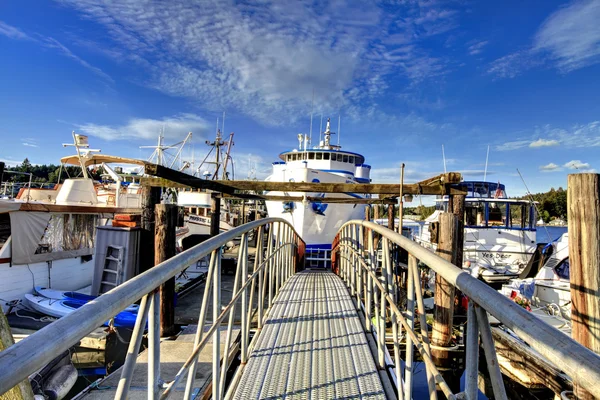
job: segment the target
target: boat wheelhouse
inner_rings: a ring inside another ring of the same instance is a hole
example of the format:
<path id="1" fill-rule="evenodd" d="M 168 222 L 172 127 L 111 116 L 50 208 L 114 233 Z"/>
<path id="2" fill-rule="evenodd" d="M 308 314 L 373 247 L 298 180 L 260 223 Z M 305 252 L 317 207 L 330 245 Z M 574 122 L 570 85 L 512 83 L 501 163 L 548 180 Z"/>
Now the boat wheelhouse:
<path id="1" fill-rule="evenodd" d="M 477 267 L 480 277 L 489 283 L 496 282 L 505 282 L 518 276 L 525 267 L 536 250 L 536 216 L 535 203 L 527 200 L 515 199 L 509 199 L 506 193 L 505 185 L 499 183 L 476 181 L 468 181 L 460 184 L 466 189 L 464 223 L 465 227 L 464 236 L 464 245 L 463 266 L 473 268 Z M 448 210 L 448 197 L 444 196 L 436 199 L 436 211 L 427 219 L 423 230 L 416 240 L 425 245 L 433 246 L 430 242 L 429 225 L 438 220 L 439 213 Z"/>
<path id="2" fill-rule="evenodd" d="M 282 218 L 291 223 L 306 243 L 306 258 L 308 267 L 330 267 L 331 244 L 339 228 L 350 219 L 363 219 L 365 206 L 358 204 L 327 203 L 325 198 L 364 198 L 368 196 L 356 193 L 325 193 L 271 192 L 270 195 L 302 197 L 304 201 L 267 201 L 266 205 L 269 216 Z M 273 163 L 273 171 L 266 181 L 285 182 L 344 183 L 370 183 L 370 174 L 371 166 L 365 163 L 365 157 L 358 153 L 342 150 L 341 145 L 331 144 L 331 135 L 335 134 L 330 127 L 329 119 L 318 146 L 310 147 L 308 135 L 298 134 L 298 148 L 283 152 L 279 155 L 280 161 Z M 308 197 L 321 198 L 323 201 L 308 201 Z"/>

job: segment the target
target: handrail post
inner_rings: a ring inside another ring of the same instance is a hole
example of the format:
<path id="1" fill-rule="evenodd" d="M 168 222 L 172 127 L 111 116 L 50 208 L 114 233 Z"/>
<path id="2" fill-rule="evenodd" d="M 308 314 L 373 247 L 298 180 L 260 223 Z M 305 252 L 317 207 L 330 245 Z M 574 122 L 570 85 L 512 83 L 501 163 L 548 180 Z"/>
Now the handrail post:
<path id="1" fill-rule="evenodd" d="M 371 313 L 372 309 L 373 287 L 374 283 L 371 274 L 367 273 L 367 288 L 365 308 L 366 316 L 366 332 L 372 332 L 372 315 Z M 369 260 L 368 264 L 369 268 L 373 268 L 372 265 L 374 241 L 374 234 L 372 229 L 368 229 Z"/>
<path id="2" fill-rule="evenodd" d="M 273 281 L 274 283 L 273 274 L 273 258 L 271 257 L 273 253 L 273 245 L 274 235 L 273 231 L 275 230 L 275 223 L 270 225 L 269 233 L 269 237 L 267 253 L 268 260 L 268 278 L 266 279 L 266 283 L 268 286 L 268 308 L 272 307 L 273 301 Z"/>
<path id="3" fill-rule="evenodd" d="M 479 330 L 477 320 L 477 315 L 475 309 L 475 305 L 471 299 L 469 298 L 467 312 L 467 326 L 466 349 L 466 367 L 465 392 L 468 400 L 477 400 L 478 396 L 478 381 L 479 359 Z"/>
<path id="4" fill-rule="evenodd" d="M 478 306 L 475 306 L 477 316 L 477 320 L 479 327 L 487 365 L 495 399 L 502 400 L 507 399 L 506 393 L 495 349 L 494 342 L 487 314 L 487 311 Z"/>
<path id="5" fill-rule="evenodd" d="M 217 328 L 213 334 L 213 359 L 212 372 L 213 376 L 212 389 L 212 399 L 217 400 L 221 399 L 220 392 L 220 323 L 217 323 Z M 218 249 L 216 256 L 216 264 L 213 289 L 213 324 L 215 324 L 221 311 L 221 249 Z M 228 352 L 226 348 L 224 352 Z"/>
<path id="6" fill-rule="evenodd" d="M 149 315 L 148 320 L 149 324 L 148 331 L 148 378 L 147 382 L 148 396 L 148 400 L 157 400 L 159 396 L 160 368 L 160 314 L 159 293 L 157 288 L 150 296 L 151 297 Z"/>
<path id="7" fill-rule="evenodd" d="M 412 399 L 413 379 L 413 361 L 414 353 L 413 342 L 409 335 L 406 335 L 405 366 L 404 385 L 405 399 Z M 407 273 L 407 309 L 406 313 L 407 317 L 407 324 L 410 330 L 414 330 L 414 303 L 415 291 L 414 278 L 413 274 Z"/>

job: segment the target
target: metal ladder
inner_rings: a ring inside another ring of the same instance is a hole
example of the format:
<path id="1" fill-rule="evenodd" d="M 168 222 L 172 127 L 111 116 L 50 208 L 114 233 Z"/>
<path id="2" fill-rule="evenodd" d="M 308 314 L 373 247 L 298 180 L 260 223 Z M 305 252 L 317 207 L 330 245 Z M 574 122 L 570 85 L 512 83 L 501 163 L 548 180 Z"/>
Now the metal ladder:
<path id="1" fill-rule="evenodd" d="M 122 283 L 123 279 L 123 256 L 125 250 L 123 246 L 118 246 L 108 245 L 106 251 L 104 265 L 100 284 L 99 293 L 105 293 Z"/>

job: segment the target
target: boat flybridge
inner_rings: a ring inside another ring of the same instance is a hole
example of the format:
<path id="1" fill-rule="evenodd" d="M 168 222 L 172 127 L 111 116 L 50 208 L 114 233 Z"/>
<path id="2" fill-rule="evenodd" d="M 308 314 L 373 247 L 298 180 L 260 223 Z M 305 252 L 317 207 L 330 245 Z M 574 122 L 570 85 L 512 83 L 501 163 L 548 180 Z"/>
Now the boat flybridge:
<path id="1" fill-rule="evenodd" d="M 291 223 L 306 243 L 307 267 L 330 267 L 331 243 L 342 224 L 350 220 L 364 217 L 365 205 L 335 203 L 329 204 L 325 201 L 317 202 L 307 201 L 307 197 L 334 198 L 364 198 L 368 196 L 355 193 L 328 193 L 270 192 L 271 195 L 303 197 L 304 201 L 266 201 L 268 216 L 282 218 Z M 370 183 L 370 174 L 371 166 L 365 163 L 365 157 L 360 154 L 344 150 L 339 144 L 333 144 L 331 140 L 332 133 L 329 118 L 318 146 L 310 147 L 310 135 L 298 134 L 298 148 L 280 153 L 279 157 L 282 161 L 274 162 L 272 173 L 266 180 L 277 182 L 349 183 Z"/>
<path id="2" fill-rule="evenodd" d="M 87 141 L 87 137 L 73 133 L 74 143 L 66 145 L 75 147 L 77 155 L 61 158 L 62 165 L 77 165 L 81 167 L 81 177 L 69 178 L 49 189 L 21 188 L 15 199 L 0 199 L 0 296 L 2 308 L 6 310 L 13 301 L 18 301 L 36 285 L 61 290 L 75 290 L 91 284 L 94 267 L 95 232 L 97 226 L 108 225 L 115 214 L 140 211 L 141 199 L 138 182 L 124 182 L 124 178 L 110 164 L 144 165 L 144 161 L 99 154 L 99 150 L 90 150 Z M 107 175 L 113 179 L 99 182 L 93 179 L 88 169 L 93 165 L 101 165 Z"/>
<path id="3" fill-rule="evenodd" d="M 536 250 L 536 214 L 535 203 L 527 200 L 507 198 L 505 185 L 499 183 L 478 181 L 465 181 L 461 185 L 466 188 L 467 193 L 465 201 L 464 260 L 463 267 L 475 268 L 479 276 L 484 280 L 490 283 L 501 283 L 517 277 L 526 266 Z M 425 220 L 425 224 L 420 234 L 415 236 L 415 240 L 428 247 L 433 247 L 429 230 L 430 223 L 438 221 L 439 212 L 448 211 L 448 196 L 440 196 L 436 201 L 436 211 Z"/>

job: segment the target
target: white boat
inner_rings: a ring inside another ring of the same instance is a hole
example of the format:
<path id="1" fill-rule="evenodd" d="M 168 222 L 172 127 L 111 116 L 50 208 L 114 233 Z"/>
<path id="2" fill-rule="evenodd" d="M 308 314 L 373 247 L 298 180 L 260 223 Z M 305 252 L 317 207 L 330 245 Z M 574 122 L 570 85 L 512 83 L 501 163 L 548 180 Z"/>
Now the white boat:
<path id="1" fill-rule="evenodd" d="M 298 148 L 283 152 L 279 156 L 282 161 L 274 162 L 272 174 L 265 180 L 278 182 L 369 183 L 371 166 L 366 164 L 364 156 L 357 153 L 342 150 L 341 146 L 331 144 L 331 137 L 330 122 L 328 118 L 325 132 L 319 145 L 311 148 L 308 144 L 308 135 L 298 135 L 299 144 Z M 292 224 L 306 244 L 306 267 L 330 267 L 331 243 L 342 224 L 352 219 L 363 219 L 365 206 L 358 204 L 345 204 L 321 202 L 310 202 L 305 200 L 300 202 L 288 201 L 266 201 L 268 216 L 282 218 Z M 318 193 L 278 192 L 272 191 L 269 195 L 285 195 L 303 197 L 340 198 L 362 198 L 367 197 L 356 193 Z"/>
<path id="2" fill-rule="evenodd" d="M 535 203 L 526 200 L 512 199 L 507 197 L 504 185 L 499 183 L 474 181 L 466 181 L 460 184 L 467 189 L 467 195 L 465 201 L 465 218 L 463 267 L 477 270 L 480 277 L 489 283 L 501 283 L 517 277 L 527 264 L 534 253 L 537 245 L 536 234 L 536 220 Z M 416 241 L 429 248 L 436 248 L 431 241 L 430 230 L 431 223 L 437 222 L 440 213 L 447 210 L 449 199 L 445 196 L 437 199 L 436 211 L 425 220 L 423 228 L 415 237 Z"/>
<path id="3" fill-rule="evenodd" d="M 545 263 L 533 278 L 515 279 L 502 286 L 501 293 L 513 299 L 519 297 L 525 300 L 533 310 L 540 310 L 545 314 L 567 320 L 571 320 L 571 302 L 570 283 L 568 233 L 564 233 L 560 238 L 547 245 L 543 252 L 549 255 Z"/>
<path id="4" fill-rule="evenodd" d="M 120 178 L 108 164 L 112 163 L 144 165 L 143 161 L 96 154 L 99 150 L 90 150 L 85 136 L 73 134 L 77 155 L 61 158 L 62 165 L 79 165 L 82 170 L 83 178 L 70 178 L 50 189 L 22 188 L 15 200 L 0 200 L 0 296 L 2 309 L 6 311 L 14 302 L 18 301 L 35 286 L 39 286 L 68 291 L 91 285 L 94 268 L 95 227 L 109 224 L 114 214 L 139 209 L 141 200 L 135 185 L 124 186 Z M 98 182 L 93 180 L 87 169 L 92 165 L 100 165 L 115 178 L 113 182 Z"/>

